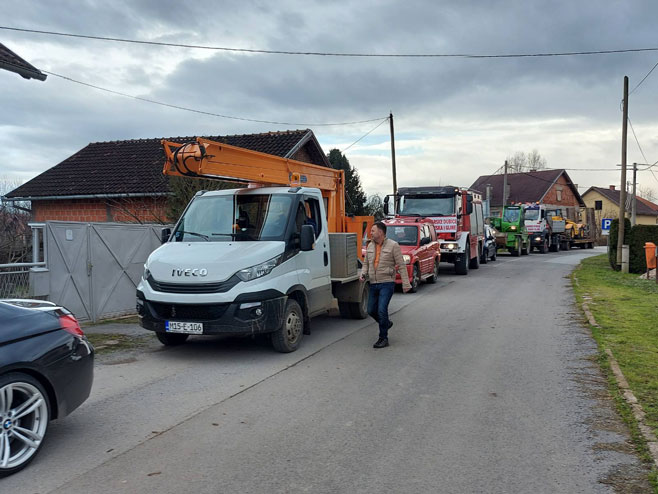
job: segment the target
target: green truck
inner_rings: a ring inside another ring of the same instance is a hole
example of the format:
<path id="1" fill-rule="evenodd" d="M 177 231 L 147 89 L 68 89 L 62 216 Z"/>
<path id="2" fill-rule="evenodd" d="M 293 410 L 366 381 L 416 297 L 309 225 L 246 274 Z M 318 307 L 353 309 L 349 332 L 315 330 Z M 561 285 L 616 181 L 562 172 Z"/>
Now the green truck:
<path id="1" fill-rule="evenodd" d="M 513 205 L 511 206 L 504 206 L 501 217 L 494 217 L 490 218 L 490 224 L 497 230 L 496 237 L 496 245 L 497 249 L 506 248 L 512 256 L 528 255 L 531 251 L 530 242 L 530 238 L 528 234 L 524 219 L 524 208 L 520 205 Z"/>

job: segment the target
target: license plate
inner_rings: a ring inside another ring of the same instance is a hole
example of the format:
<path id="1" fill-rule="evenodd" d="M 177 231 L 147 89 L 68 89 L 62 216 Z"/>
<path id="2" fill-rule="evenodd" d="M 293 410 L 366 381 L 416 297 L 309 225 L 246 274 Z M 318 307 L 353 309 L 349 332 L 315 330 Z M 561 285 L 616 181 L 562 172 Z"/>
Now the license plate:
<path id="1" fill-rule="evenodd" d="M 176 333 L 195 334 L 203 334 L 203 323 L 186 322 L 166 321 L 165 324 L 165 328 L 166 332 Z"/>

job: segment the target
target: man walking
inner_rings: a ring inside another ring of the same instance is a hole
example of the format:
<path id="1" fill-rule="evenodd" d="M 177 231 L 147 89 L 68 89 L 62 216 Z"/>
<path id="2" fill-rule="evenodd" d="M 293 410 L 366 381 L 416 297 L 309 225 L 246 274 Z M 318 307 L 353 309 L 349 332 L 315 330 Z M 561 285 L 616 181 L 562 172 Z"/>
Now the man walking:
<path id="1" fill-rule="evenodd" d="M 398 243 L 386 237 L 386 225 L 381 222 L 376 222 L 371 229 L 371 241 L 368 245 L 360 278 L 362 282 L 368 277 L 370 281 L 370 291 L 368 303 L 368 312 L 379 324 L 379 338 L 373 346 L 375 348 L 383 348 L 388 346 L 388 331 L 393 324 L 388 317 L 388 307 L 395 288 L 396 268 L 398 268 L 403 282 L 403 291 L 407 292 L 411 288 L 405 263 Z"/>

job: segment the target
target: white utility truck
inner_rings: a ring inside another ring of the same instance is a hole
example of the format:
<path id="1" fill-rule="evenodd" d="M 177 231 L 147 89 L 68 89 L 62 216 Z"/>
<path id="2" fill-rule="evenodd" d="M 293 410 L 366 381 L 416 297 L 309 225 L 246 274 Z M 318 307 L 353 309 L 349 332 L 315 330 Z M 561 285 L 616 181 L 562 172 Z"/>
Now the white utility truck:
<path id="1" fill-rule="evenodd" d="M 168 175 L 218 179 L 245 183 L 250 187 L 197 193 L 173 228 L 163 230 L 163 244 L 150 255 L 144 267 L 144 275 L 137 288 L 137 308 L 142 327 L 153 331 L 164 345 L 184 344 L 189 335 L 246 335 L 269 334 L 274 348 L 282 353 L 297 350 L 303 334 L 310 334 L 310 318 L 329 311 L 336 298 L 342 317 L 367 318 L 368 282 L 359 282 L 361 236 L 373 223 L 373 217 L 349 217 L 345 215 L 344 171 L 337 170 L 261 153 L 198 138 L 195 142 L 184 144 L 163 141 L 166 157 L 164 173 Z"/>

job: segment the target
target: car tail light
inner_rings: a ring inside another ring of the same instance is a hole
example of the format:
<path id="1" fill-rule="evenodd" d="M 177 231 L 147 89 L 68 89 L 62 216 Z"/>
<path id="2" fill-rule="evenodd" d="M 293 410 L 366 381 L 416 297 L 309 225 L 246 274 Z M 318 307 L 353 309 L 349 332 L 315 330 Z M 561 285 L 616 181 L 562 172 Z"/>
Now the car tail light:
<path id="1" fill-rule="evenodd" d="M 84 334 L 80 327 L 78 322 L 73 315 L 60 315 L 59 319 L 62 329 L 75 336 L 84 336 Z"/>

